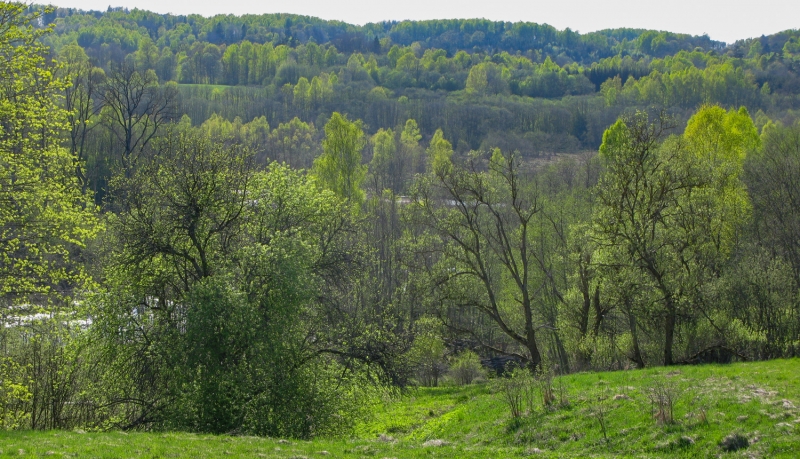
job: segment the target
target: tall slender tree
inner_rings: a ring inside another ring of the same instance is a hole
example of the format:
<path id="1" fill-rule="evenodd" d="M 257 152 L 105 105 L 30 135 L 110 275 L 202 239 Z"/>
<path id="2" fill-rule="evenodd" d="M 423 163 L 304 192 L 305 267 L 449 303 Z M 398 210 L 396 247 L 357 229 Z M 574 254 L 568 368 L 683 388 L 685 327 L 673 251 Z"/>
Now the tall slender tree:
<path id="1" fill-rule="evenodd" d="M 365 194 L 361 186 L 366 176 L 367 166 L 362 164 L 362 150 L 364 146 L 364 136 L 361 121 L 350 122 L 345 115 L 334 112 L 330 120 L 325 126 L 325 138 L 323 142 L 323 154 L 314 161 L 313 171 L 323 185 L 352 204 L 354 209 L 358 209 L 364 201 Z"/>

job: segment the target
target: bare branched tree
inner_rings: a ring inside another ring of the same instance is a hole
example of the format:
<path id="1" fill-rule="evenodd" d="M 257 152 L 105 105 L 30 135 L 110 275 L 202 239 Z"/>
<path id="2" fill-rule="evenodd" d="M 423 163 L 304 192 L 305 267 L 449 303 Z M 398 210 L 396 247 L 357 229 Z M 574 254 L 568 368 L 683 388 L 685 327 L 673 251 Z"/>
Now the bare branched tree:
<path id="1" fill-rule="evenodd" d="M 177 97 L 177 89 L 172 85 L 159 86 L 156 74 L 151 70 L 141 72 L 126 63 L 112 68 L 103 87 L 103 96 L 105 121 L 117 139 L 122 145 L 122 155 L 121 160 L 123 168 L 127 170 L 135 163 L 136 159 L 158 132 L 160 127 L 174 117 L 174 107 Z"/>

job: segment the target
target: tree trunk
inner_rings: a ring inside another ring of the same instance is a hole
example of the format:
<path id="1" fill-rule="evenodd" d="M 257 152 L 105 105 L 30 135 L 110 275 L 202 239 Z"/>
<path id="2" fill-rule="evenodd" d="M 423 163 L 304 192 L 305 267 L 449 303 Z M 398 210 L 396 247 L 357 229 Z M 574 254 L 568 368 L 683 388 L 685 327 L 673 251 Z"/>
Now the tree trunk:
<path id="1" fill-rule="evenodd" d="M 532 372 L 537 370 L 541 365 L 541 357 L 536 340 L 534 332 L 531 328 L 530 330 L 529 328 L 527 336 L 527 347 L 530 355 L 529 368 Z"/>
<path id="2" fill-rule="evenodd" d="M 629 320 L 629 324 L 633 346 L 633 350 L 634 354 L 632 359 L 640 369 L 645 367 L 638 341 L 638 335 L 636 322 L 636 318 L 631 309 L 629 303 L 628 305 L 626 300 L 626 314 Z"/>
<path id="3" fill-rule="evenodd" d="M 674 335 L 676 322 L 676 310 L 671 298 L 667 297 L 666 302 L 667 316 L 665 320 L 665 326 L 664 361 L 664 365 L 671 365 L 674 363 L 673 356 Z"/>
<path id="4" fill-rule="evenodd" d="M 603 311 L 600 301 L 600 287 L 596 286 L 594 293 L 593 300 L 593 304 L 595 313 L 595 317 L 593 327 L 593 333 L 595 337 L 599 335 L 599 329 L 601 325 L 604 318 L 605 311 Z"/>

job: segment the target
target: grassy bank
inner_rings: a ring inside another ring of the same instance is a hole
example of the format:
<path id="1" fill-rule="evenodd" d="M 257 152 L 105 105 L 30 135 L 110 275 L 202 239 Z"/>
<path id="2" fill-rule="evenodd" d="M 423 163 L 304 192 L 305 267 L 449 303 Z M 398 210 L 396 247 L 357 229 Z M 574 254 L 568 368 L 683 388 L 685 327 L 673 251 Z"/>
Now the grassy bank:
<path id="1" fill-rule="evenodd" d="M 637 371 L 575 374 L 556 379 L 553 384 L 554 403 L 544 409 L 539 392 L 532 412 L 526 408 L 521 418 L 513 419 L 501 393 L 497 393 L 491 384 L 414 390 L 395 400 L 388 400 L 375 407 L 374 417 L 359 427 L 353 438 L 306 441 L 170 433 L 106 432 L 0 432 L 0 455 L 94 458 L 178 458 L 255 457 L 286 458 L 317 457 L 438 458 L 557 457 L 799 457 L 800 445 L 800 359 L 725 365 L 659 368 Z M 659 393 L 673 398 L 671 423 L 664 407 L 653 401 Z M 731 449 L 738 441 L 740 450 L 727 452 L 721 441 Z"/>

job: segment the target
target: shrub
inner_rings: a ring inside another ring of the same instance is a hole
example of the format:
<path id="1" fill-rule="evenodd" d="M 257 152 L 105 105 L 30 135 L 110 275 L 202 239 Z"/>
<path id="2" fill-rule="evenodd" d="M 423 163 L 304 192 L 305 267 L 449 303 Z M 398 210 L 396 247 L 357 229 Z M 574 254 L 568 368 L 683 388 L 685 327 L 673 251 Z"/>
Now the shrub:
<path id="1" fill-rule="evenodd" d="M 556 398 L 553 387 L 554 372 L 550 367 L 543 364 L 536 370 L 535 380 L 540 392 L 542 399 L 543 408 L 548 408 L 556 402 Z"/>
<path id="2" fill-rule="evenodd" d="M 648 395 L 652 408 L 653 416 L 659 425 L 675 424 L 674 411 L 674 406 L 680 394 L 677 385 L 663 377 L 659 377 L 653 381 L 648 390 Z"/>
<path id="3" fill-rule="evenodd" d="M 495 383 L 496 390 L 501 394 L 502 399 L 510 409 L 511 414 L 514 419 L 520 418 L 525 412 L 532 412 L 534 405 L 534 380 L 529 370 L 522 368 L 515 368 L 511 373 L 504 377 L 498 378 Z"/>
<path id="4" fill-rule="evenodd" d="M 0 361 L 0 429 L 11 430 L 27 426 L 30 418 L 30 413 L 27 407 L 32 397 L 32 395 L 27 386 L 23 381 L 23 372 L 19 365 L 9 358 L 2 358 Z"/>
<path id="5" fill-rule="evenodd" d="M 16 324 L 1 323 L 0 346 L 5 354 L 0 359 L 0 429 L 67 429 L 94 423 L 93 405 L 87 394 L 87 389 L 93 376 L 91 367 L 83 350 L 80 327 L 70 324 L 76 316 L 72 314 L 55 313 L 50 317 L 19 316 Z"/>
<path id="6" fill-rule="evenodd" d="M 476 379 L 483 376 L 484 372 L 478 355 L 472 351 L 468 350 L 456 356 L 452 361 L 449 373 L 456 384 L 461 385 L 466 385 L 471 383 Z"/>

